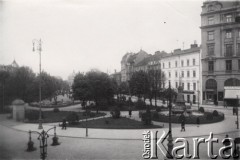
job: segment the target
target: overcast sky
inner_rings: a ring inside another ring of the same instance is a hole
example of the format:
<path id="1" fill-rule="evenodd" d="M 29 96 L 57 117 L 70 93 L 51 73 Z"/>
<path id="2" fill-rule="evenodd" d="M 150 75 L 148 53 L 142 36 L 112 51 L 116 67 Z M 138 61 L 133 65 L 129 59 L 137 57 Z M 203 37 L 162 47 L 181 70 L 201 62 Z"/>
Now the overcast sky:
<path id="1" fill-rule="evenodd" d="M 4 0 L 0 2 L 0 64 L 8 65 L 15 59 L 19 65 L 29 66 L 37 73 L 39 69 L 39 55 L 32 52 L 32 40 L 41 38 L 43 42 L 42 47 L 42 69 L 54 76 L 60 76 L 65 80 L 70 73 L 79 71 L 84 72 L 96 68 L 104 72 L 114 73 L 114 69 L 120 70 L 120 62 L 123 55 L 127 52 L 138 52 L 141 48 L 150 54 L 154 54 L 155 51 L 162 50 L 169 52 L 177 48 L 183 48 L 183 41 L 185 50 L 196 40 L 199 45 L 201 38 L 200 19 L 202 0 L 187 1 L 173 0 L 168 1 L 158 0 Z"/>

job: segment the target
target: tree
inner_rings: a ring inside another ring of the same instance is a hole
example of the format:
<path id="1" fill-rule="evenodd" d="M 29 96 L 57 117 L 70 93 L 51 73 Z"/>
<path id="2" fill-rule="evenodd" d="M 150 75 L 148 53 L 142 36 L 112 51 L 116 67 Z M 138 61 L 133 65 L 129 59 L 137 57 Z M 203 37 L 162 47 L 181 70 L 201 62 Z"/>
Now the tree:
<path id="1" fill-rule="evenodd" d="M 74 99 L 78 99 L 84 102 L 85 103 L 87 101 L 93 100 L 93 98 L 91 94 L 91 87 L 89 82 L 86 77 L 81 73 L 79 73 L 75 76 L 74 81 L 72 87 L 73 91 L 73 95 Z"/>
<path id="2" fill-rule="evenodd" d="M 143 71 L 137 71 L 139 72 L 134 72 L 131 78 L 129 83 L 130 91 L 132 95 L 136 95 L 139 98 L 144 97 L 144 102 L 149 92 L 149 81 L 147 73 Z"/>
<path id="3" fill-rule="evenodd" d="M 128 94 L 129 92 L 129 88 L 127 82 L 121 82 L 119 86 L 118 85 L 117 93 L 118 99 L 120 97 L 124 94 Z"/>
<path id="4" fill-rule="evenodd" d="M 1 102 L 2 106 L 2 107 L 0 111 L 3 111 L 5 103 L 4 101 L 5 97 L 5 88 L 6 80 L 7 80 L 9 76 L 9 72 L 5 71 L 6 70 L 1 70 L 0 73 L 0 81 L 2 88 L 2 104 Z"/>
<path id="5" fill-rule="evenodd" d="M 155 102 L 155 106 L 157 106 L 157 95 L 160 91 L 161 90 L 163 85 L 162 85 L 165 81 L 166 80 L 164 72 L 163 72 L 160 70 L 149 70 L 148 73 L 149 88 L 150 86 L 149 93 L 149 99 L 152 106 L 152 99 L 154 95 Z"/>
<path id="6" fill-rule="evenodd" d="M 80 73 L 75 76 L 74 82 L 72 87 L 73 91 L 74 98 L 84 101 L 94 100 L 93 101 L 95 102 L 97 109 L 97 113 L 99 109 L 99 106 L 103 106 L 110 103 L 113 98 L 115 90 L 116 90 L 116 85 L 113 80 L 109 78 L 109 76 L 105 73 L 99 71 L 95 71 L 93 70 L 88 72 L 84 75 Z"/>

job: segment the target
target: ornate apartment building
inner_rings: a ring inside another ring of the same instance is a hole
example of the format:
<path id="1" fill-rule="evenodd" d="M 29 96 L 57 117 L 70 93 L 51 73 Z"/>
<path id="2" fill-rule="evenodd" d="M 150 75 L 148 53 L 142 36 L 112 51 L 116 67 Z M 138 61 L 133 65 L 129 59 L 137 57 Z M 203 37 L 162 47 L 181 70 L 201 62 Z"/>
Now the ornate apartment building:
<path id="1" fill-rule="evenodd" d="M 165 88 L 168 88 L 169 81 L 170 83 L 172 88 L 175 88 L 177 92 L 177 87 L 182 86 L 183 88 L 184 98 L 187 103 L 201 103 L 201 70 L 200 51 L 201 51 L 197 44 L 193 44 L 190 49 L 182 50 L 178 49 L 160 59 L 160 65 L 161 70 L 165 73 L 166 79 L 166 83 Z"/>
<path id="2" fill-rule="evenodd" d="M 205 1 L 202 6 L 201 21 L 202 54 L 202 77 L 203 103 L 208 104 L 212 103 L 222 105 L 223 105 L 225 101 L 228 105 L 236 105 L 238 95 L 240 98 L 240 25 L 239 21 L 240 11 L 240 5 L 239 1 Z"/>
<path id="3" fill-rule="evenodd" d="M 161 52 L 157 51 L 154 55 L 144 54 L 140 52 L 136 54 L 128 53 L 123 57 L 121 63 L 122 67 L 121 73 L 122 81 L 126 81 L 130 80 L 132 73 L 137 71 L 142 70 L 146 72 L 150 70 L 157 70 L 161 69 L 165 76 L 165 82 L 162 82 L 164 88 L 168 88 L 169 81 L 171 83 L 171 87 L 177 90 L 177 88 L 181 85 L 183 88 L 184 97 L 186 102 L 191 103 L 189 102 L 196 103 L 201 102 L 201 72 L 201 68 L 200 47 L 196 44 L 192 44 L 190 48 L 185 50 L 178 49 L 171 53 Z M 140 61 L 137 61 L 137 56 Z"/>

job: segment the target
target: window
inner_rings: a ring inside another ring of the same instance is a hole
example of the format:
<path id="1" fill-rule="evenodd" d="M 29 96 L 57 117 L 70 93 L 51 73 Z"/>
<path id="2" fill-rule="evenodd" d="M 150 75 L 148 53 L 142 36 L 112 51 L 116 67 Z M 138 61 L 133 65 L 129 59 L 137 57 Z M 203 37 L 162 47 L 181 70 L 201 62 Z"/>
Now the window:
<path id="1" fill-rule="evenodd" d="M 226 71 L 231 71 L 232 69 L 232 60 L 226 60 Z"/>
<path id="2" fill-rule="evenodd" d="M 214 70 L 214 62 L 213 61 L 209 61 L 208 64 L 208 70 L 209 72 L 213 72 Z"/>
<path id="3" fill-rule="evenodd" d="M 238 61 L 238 70 L 240 70 L 240 58 Z"/>
<path id="4" fill-rule="evenodd" d="M 214 40 L 214 31 L 209 31 L 208 34 L 208 40 Z"/>
<path id="5" fill-rule="evenodd" d="M 171 62 L 169 62 L 169 68 L 171 68 Z"/>
<path id="6" fill-rule="evenodd" d="M 163 64 L 163 68 L 165 68 L 164 62 Z"/>
<path id="7" fill-rule="evenodd" d="M 187 77 L 190 77 L 190 71 L 187 71 Z"/>
<path id="8" fill-rule="evenodd" d="M 178 82 L 175 82 L 175 85 L 177 89 L 178 87 Z"/>
<path id="9" fill-rule="evenodd" d="M 208 53 L 208 55 L 214 55 L 214 46 L 215 45 L 212 44 L 208 45 L 207 49 Z"/>
<path id="10" fill-rule="evenodd" d="M 212 16 L 210 17 L 208 17 L 208 25 L 210 25 L 214 24 L 214 17 Z"/>
<path id="11" fill-rule="evenodd" d="M 193 90 L 197 91 L 196 90 L 196 83 L 193 83 Z"/>
<path id="12" fill-rule="evenodd" d="M 184 83 L 182 83 L 182 87 L 184 91 Z"/>
<path id="13" fill-rule="evenodd" d="M 169 72 L 169 78 L 171 78 L 171 72 Z"/>
<path id="14" fill-rule="evenodd" d="M 232 22 L 233 19 L 231 14 L 227 14 L 229 15 L 226 15 L 226 22 Z"/>
<path id="15" fill-rule="evenodd" d="M 238 29 L 237 33 L 237 37 L 240 38 L 240 29 Z"/>
<path id="16" fill-rule="evenodd" d="M 227 30 L 226 33 L 225 37 L 228 38 L 232 38 L 232 31 L 231 30 Z"/>
<path id="17" fill-rule="evenodd" d="M 208 11 L 213 11 L 213 6 L 211 5 L 208 6 Z"/>
<path id="18" fill-rule="evenodd" d="M 177 67 L 177 61 L 175 61 L 175 67 Z"/>
<path id="19" fill-rule="evenodd" d="M 193 77 L 196 77 L 196 71 L 193 71 Z"/>
<path id="20" fill-rule="evenodd" d="M 225 56 L 232 56 L 233 54 L 233 44 L 226 44 L 225 47 Z"/>
<path id="21" fill-rule="evenodd" d="M 159 63 L 160 69 L 161 67 L 161 63 Z"/>
<path id="22" fill-rule="evenodd" d="M 190 90 L 190 83 L 187 83 L 187 89 Z"/>
<path id="23" fill-rule="evenodd" d="M 181 61 L 181 65 L 183 68 L 184 65 L 184 61 L 182 59 Z"/>
<path id="24" fill-rule="evenodd" d="M 236 51 L 238 52 L 235 54 L 240 55 L 240 43 L 237 43 L 236 47 L 237 47 Z"/>
<path id="25" fill-rule="evenodd" d="M 195 59 L 193 59 L 193 65 L 195 65 Z"/>
<path id="26" fill-rule="evenodd" d="M 178 76 L 178 72 L 176 70 L 175 72 L 175 76 L 177 79 Z"/>
<path id="27" fill-rule="evenodd" d="M 184 71 L 182 71 L 182 77 L 184 77 Z"/>
<path id="28" fill-rule="evenodd" d="M 187 61 L 187 66 L 189 66 L 189 58 Z"/>

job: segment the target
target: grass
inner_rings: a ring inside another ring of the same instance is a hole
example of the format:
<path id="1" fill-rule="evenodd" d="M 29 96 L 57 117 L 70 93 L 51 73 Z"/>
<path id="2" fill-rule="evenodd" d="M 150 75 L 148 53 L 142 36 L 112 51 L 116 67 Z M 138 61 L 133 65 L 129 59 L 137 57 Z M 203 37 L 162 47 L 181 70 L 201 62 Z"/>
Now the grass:
<path id="1" fill-rule="evenodd" d="M 143 123 L 142 122 L 127 118 L 123 117 L 115 119 L 111 117 L 106 117 L 108 118 L 101 118 L 93 120 L 88 121 L 84 121 L 74 125 L 69 125 L 69 127 L 84 128 L 86 127 L 86 122 L 88 128 L 93 128 L 110 129 L 144 129 L 157 128 L 161 128 L 161 126 L 153 125 L 143 125 Z"/>
<path id="2" fill-rule="evenodd" d="M 79 112 L 63 111 L 56 112 L 50 111 L 44 111 L 42 112 L 43 116 L 43 123 L 47 123 L 60 122 L 69 115 L 75 113 L 78 115 L 79 120 L 84 119 L 86 119 L 86 117 L 83 112 Z M 26 113 L 27 122 L 32 123 L 38 123 L 39 111 L 31 110 Z M 93 118 L 103 116 L 104 116 L 107 114 L 99 112 L 97 115 L 95 112 L 91 112 L 87 117 L 89 118 Z"/>

